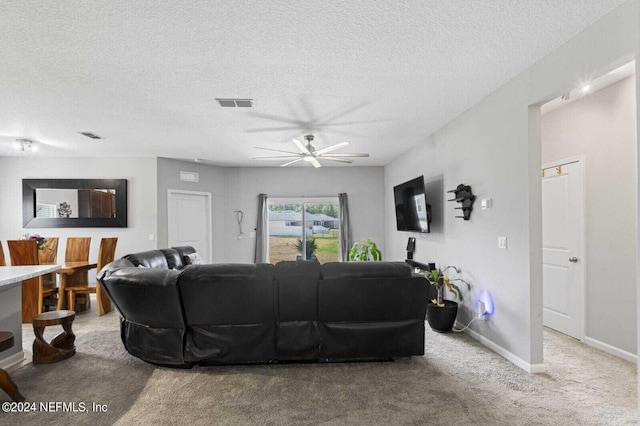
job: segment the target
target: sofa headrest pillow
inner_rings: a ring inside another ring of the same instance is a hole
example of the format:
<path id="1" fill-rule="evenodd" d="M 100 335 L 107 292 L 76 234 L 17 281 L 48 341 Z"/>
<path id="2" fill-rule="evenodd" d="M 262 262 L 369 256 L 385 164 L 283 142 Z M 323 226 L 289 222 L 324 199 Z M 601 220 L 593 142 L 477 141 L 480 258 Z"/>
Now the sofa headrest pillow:
<path id="1" fill-rule="evenodd" d="M 164 255 L 168 265 L 169 269 L 182 269 L 185 264 L 184 263 L 181 255 L 177 250 L 172 248 L 166 249 L 159 249 Z"/>
<path id="2" fill-rule="evenodd" d="M 195 253 L 196 251 L 194 247 L 190 246 L 175 246 L 170 248 L 177 251 L 179 255 L 182 260 L 183 266 L 187 266 L 189 264 L 185 262 L 185 258 L 188 254 Z"/>
<path id="3" fill-rule="evenodd" d="M 332 262 L 326 263 L 321 266 L 321 279 L 358 278 L 374 278 L 397 277 L 410 277 L 412 274 L 410 266 L 403 262 L 388 262 L 366 261 L 364 262 Z"/>
<path id="4" fill-rule="evenodd" d="M 141 265 L 148 268 L 154 268 L 169 269 L 168 263 L 164 255 L 161 251 L 157 250 L 152 250 L 143 252 L 128 254 L 122 257 L 132 262 L 135 267 Z"/>

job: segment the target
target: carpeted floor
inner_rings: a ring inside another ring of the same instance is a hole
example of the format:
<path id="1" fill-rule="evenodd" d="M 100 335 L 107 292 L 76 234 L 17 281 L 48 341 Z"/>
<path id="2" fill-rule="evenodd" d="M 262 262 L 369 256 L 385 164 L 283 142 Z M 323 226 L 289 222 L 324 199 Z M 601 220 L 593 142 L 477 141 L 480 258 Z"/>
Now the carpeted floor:
<path id="1" fill-rule="evenodd" d="M 92 311 L 78 315 L 75 325 L 77 355 L 58 364 L 36 366 L 29 364 L 13 372 L 12 376 L 29 402 L 35 402 L 39 411 L 30 413 L 0 413 L 0 424 L 139 425 L 238 425 L 251 424 L 274 425 L 487 425 L 629 425 L 637 422 L 637 384 L 636 365 L 591 348 L 553 331 L 544 331 L 546 374 L 530 375 L 463 334 L 443 335 L 427 331 L 425 356 L 377 363 L 298 364 L 208 367 L 179 370 L 155 367 L 129 355 L 123 348 L 119 337 L 117 312 L 99 317 Z M 84 402 L 87 412 L 41 412 L 39 402 L 74 403 L 78 410 Z M 29 351 L 33 336 L 30 326 L 24 326 L 25 350 Z M 106 406 L 106 412 L 93 412 L 93 403 Z M 3 393 L 0 400 L 8 401 Z"/>

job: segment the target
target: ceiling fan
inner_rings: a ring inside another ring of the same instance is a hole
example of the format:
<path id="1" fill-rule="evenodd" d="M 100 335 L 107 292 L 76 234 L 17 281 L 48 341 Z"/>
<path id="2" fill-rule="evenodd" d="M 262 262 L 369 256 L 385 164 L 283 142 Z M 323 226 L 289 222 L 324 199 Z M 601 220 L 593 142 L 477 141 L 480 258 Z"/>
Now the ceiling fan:
<path id="1" fill-rule="evenodd" d="M 322 167 L 318 160 L 319 159 L 347 163 L 353 162 L 347 158 L 360 157 L 369 157 L 369 153 L 335 153 L 328 155 L 327 154 L 341 148 L 348 146 L 350 142 L 344 142 L 332 145 L 328 147 L 317 150 L 311 143 L 314 139 L 313 135 L 310 134 L 303 136 L 307 143 L 306 145 L 297 139 L 293 139 L 300 152 L 289 151 L 260 147 L 254 147 L 260 149 L 285 153 L 290 155 L 286 155 L 263 157 L 255 157 L 252 159 L 260 160 L 293 159 L 280 166 L 284 167 L 300 161 L 305 161 L 309 162 L 316 168 Z"/>

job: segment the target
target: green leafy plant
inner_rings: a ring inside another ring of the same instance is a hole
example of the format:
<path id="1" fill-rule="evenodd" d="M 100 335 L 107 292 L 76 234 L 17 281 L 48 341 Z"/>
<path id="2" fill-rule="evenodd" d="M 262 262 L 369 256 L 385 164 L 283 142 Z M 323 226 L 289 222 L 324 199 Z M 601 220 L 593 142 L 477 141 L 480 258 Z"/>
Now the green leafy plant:
<path id="1" fill-rule="evenodd" d="M 311 237 L 306 239 L 306 254 L 307 258 L 310 258 L 313 253 L 318 249 L 318 246 L 314 238 Z M 302 254 L 303 252 L 303 243 L 301 238 L 298 238 L 294 246 L 296 249 L 298 253 Z"/>
<path id="2" fill-rule="evenodd" d="M 375 243 L 371 239 L 367 239 L 367 240 L 360 242 L 355 243 L 349 253 L 348 256 L 349 261 L 382 261 L 382 254 Z"/>
<path id="3" fill-rule="evenodd" d="M 448 270 L 453 270 L 456 274 L 460 274 L 461 270 L 455 266 L 451 265 L 442 269 L 438 268 L 430 271 L 420 271 L 419 273 L 427 278 L 430 284 L 436 286 L 438 292 L 437 299 L 432 299 L 431 303 L 440 307 L 444 306 L 443 300 L 444 296 L 444 289 L 445 287 L 458 299 L 462 302 L 463 298 L 460 289 L 455 282 L 460 282 L 466 284 L 468 290 L 470 288 L 470 284 L 466 281 L 458 277 L 452 278 L 445 274 Z"/>

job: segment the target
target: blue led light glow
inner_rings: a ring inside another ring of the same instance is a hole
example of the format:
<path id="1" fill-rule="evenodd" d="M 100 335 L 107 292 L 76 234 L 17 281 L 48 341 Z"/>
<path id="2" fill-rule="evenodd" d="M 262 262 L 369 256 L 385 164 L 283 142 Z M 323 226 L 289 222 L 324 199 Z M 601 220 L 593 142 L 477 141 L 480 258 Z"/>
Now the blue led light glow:
<path id="1" fill-rule="evenodd" d="M 486 315 L 493 315 L 495 308 L 493 300 L 490 294 L 487 289 L 482 289 L 477 300 L 477 305 L 480 306 L 484 305 L 484 312 L 481 312 L 481 314 Z"/>

